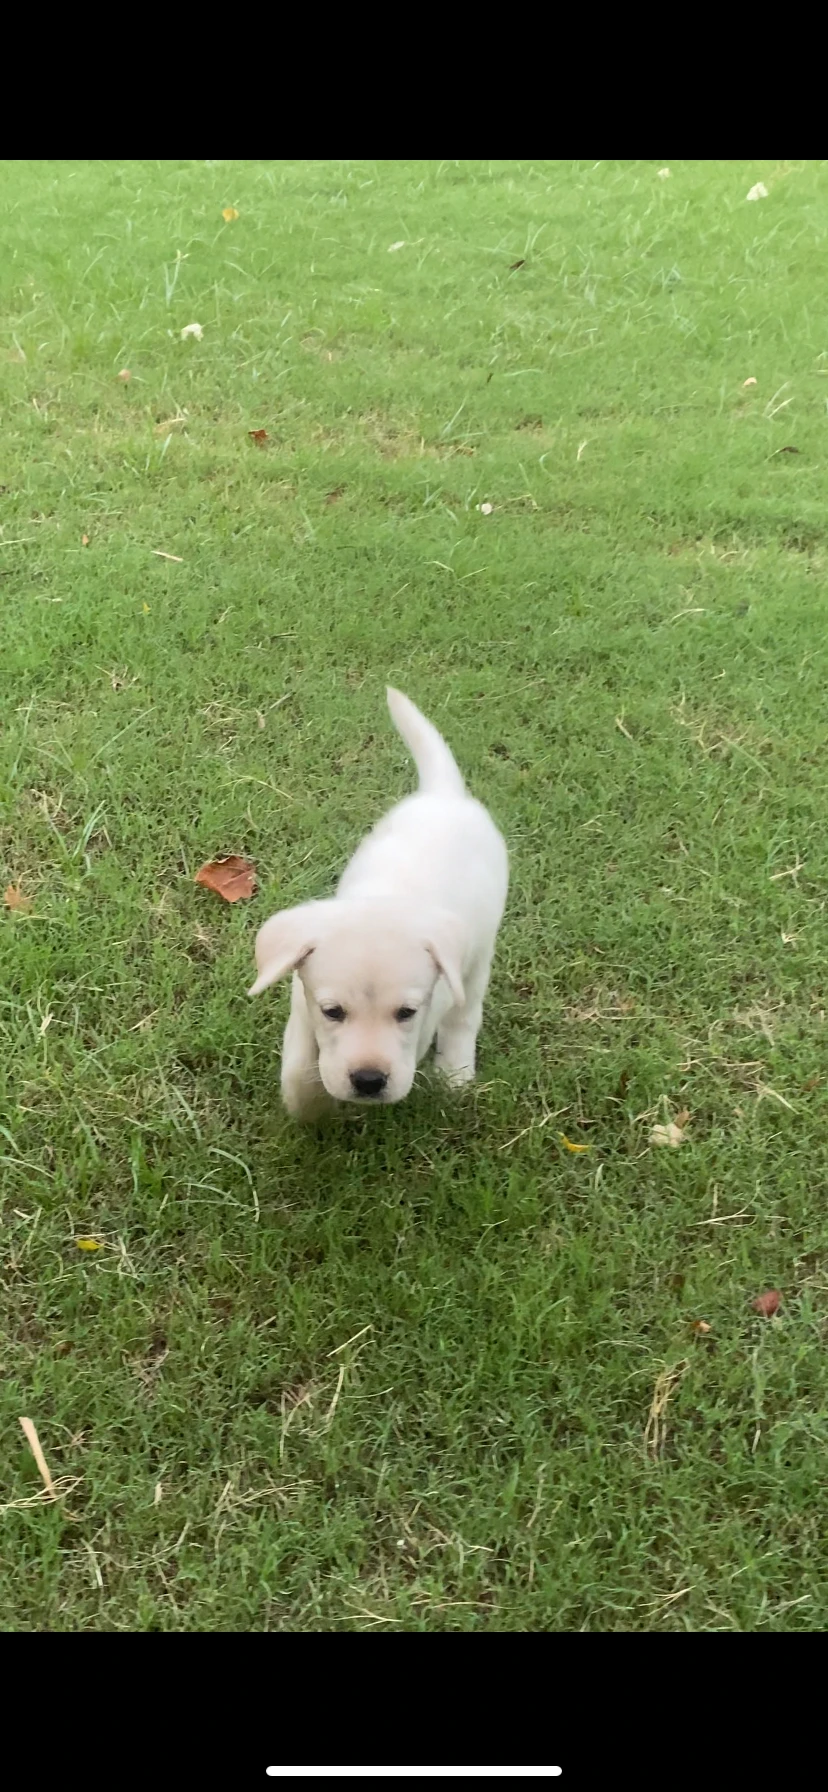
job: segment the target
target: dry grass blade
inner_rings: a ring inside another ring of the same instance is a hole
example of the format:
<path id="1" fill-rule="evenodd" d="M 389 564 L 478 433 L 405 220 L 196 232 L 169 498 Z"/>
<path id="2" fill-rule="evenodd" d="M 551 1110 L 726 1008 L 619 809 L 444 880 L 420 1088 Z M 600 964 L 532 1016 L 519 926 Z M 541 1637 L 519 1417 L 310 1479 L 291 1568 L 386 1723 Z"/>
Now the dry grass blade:
<path id="1" fill-rule="evenodd" d="M 756 1086 L 757 1103 L 765 1099 L 773 1099 L 791 1112 L 796 1111 L 791 1102 L 772 1087 L 758 1080 Z"/>
<path id="2" fill-rule="evenodd" d="M 33 1495 L 12 1500 L 0 1505 L 0 1517 L 13 1510 L 20 1510 L 54 1503 L 66 1499 L 81 1482 L 82 1477 L 61 1476 L 52 1483 L 51 1491 L 44 1487 Z M 67 1511 L 64 1516 L 71 1517 Z"/>
<path id="3" fill-rule="evenodd" d="M 341 1344 L 327 1353 L 329 1357 L 336 1355 L 358 1341 L 374 1329 L 372 1321 L 355 1333 Z"/>
<path id="4" fill-rule="evenodd" d="M 54 1482 L 43 1452 L 34 1423 L 29 1417 L 20 1417 L 20 1423 L 36 1463 L 47 1493 L 50 1497 L 54 1497 Z"/>
<path id="5" fill-rule="evenodd" d="M 340 1397 L 344 1383 L 346 1372 L 346 1367 L 343 1363 L 339 1368 L 337 1383 L 334 1394 L 324 1420 L 323 1429 L 327 1430 L 332 1423 Z"/>
<path id="6" fill-rule="evenodd" d="M 30 1508 L 63 1500 L 80 1484 L 82 1477 L 60 1476 L 57 1480 L 53 1478 L 45 1458 L 34 1423 L 30 1418 L 21 1416 L 19 1421 L 44 1484 L 43 1488 L 35 1494 L 12 1500 L 0 1506 L 0 1518 L 8 1511 Z"/>
<path id="7" fill-rule="evenodd" d="M 656 1379 L 649 1413 L 644 1433 L 644 1452 L 655 1462 L 663 1452 L 667 1433 L 665 1414 L 668 1404 L 676 1387 L 689 1366 L 688 1359 L 682 1359 L 675 1364 L 663 1370 Z"/>

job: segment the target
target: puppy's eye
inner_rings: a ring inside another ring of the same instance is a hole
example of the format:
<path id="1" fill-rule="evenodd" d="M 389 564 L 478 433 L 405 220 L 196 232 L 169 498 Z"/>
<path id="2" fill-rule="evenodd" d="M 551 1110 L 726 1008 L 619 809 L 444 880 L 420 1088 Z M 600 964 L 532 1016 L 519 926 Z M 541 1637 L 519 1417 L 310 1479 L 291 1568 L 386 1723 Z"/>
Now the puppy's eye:
<path id="1" fill-rule="evenodd" d="M 395 1018 L 398 1022 L 403 1023 L 414 1017 L 416 1010 L 404 1006 L 396 1011 Z"/>
<path id="2" fill-rule="evenodd" d="M 323 1016 L 333 1022 L 340 1022 L 344 1021 L 346 1017 L 344 1009 L 339 1004 L 322 1009 Z"/>

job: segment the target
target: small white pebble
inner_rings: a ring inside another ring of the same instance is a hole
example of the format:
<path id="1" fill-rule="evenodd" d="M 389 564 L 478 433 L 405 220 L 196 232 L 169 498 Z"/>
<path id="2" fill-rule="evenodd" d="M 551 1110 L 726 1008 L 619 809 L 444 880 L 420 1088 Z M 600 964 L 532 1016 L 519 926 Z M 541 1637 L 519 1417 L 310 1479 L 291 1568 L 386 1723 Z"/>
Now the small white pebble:
<path id="1" fill-rule="evenodd" d="M 751 188 L 746 197 L 748 201 L 756 201 L 763 198 L 768 197 L 768 190 L 763 182 L 758 182 Z"/>
<path id="2" fill-rule="evenodd" d="M 493 505 L 489 502 L 484 502 L 476 507 L 482 515 L 491 515 L 493 511 Z"/>
<path id="3" fill-rule="evenodd" d="M 199 322 L 193 322 L 182 328 L 181 333 L 181 339 L 184 340 L 192 336 L 198 340 L 203 339 L 203 329 Z"/>

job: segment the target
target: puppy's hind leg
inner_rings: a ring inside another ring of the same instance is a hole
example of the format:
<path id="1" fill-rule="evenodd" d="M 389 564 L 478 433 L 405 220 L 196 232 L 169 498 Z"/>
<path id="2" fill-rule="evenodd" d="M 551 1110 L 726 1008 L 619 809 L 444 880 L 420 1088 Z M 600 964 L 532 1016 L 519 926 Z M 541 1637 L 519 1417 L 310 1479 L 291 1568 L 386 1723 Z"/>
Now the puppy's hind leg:
<path id="1" fill-rule="evenodd" d="M 281 1088 L 284 1105 L 290 1114 L 301 1120 L 312 1120 L 328 1109 L 332 1104 L 319 1075 L 317 1046 L 307 1009 L 305 994 L 300 978 L 294 973 L 292 984 L 291 1009 L 284 1036 L 282 1052 Z"/>
<path id="2" fill-rule="evenodd" d="M 475 1077 L 476 1054 L 476 1042 L 482 1020 L 483 1004 L 489 977 L 491 959 L 467 974 L 464 1003 L 449 1010 L 438 1027 L 435 1060 L 436 1067 L 456 1086 L 471 1082 Z"/>

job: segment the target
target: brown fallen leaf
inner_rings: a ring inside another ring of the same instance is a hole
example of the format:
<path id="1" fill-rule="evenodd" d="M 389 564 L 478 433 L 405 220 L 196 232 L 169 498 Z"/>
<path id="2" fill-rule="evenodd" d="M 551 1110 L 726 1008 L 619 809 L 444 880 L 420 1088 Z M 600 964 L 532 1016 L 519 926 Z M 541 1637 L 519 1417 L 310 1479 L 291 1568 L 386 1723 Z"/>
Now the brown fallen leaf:
<path id="1" fill-rule="evenodd" d="M 10 884 L 4 891 L 4 903 L 11 911 L 27 912 L 31 909 L 32 903 L 31 899 L 22 892 L 19 887 Z"/>
<path id="2" fill-rule="evenodd" d="M 807 1079 L 803 1085 L 803 1092 L 811 1092 L 820 1085 L 822 1078 L 819 1074 L 814 1074 Z"/>
<path id="3" fill-rule="evenodd" d="M 231 856 L 206 863 L 196 874 L 194 881 L 218 894 L 229 902 L 252 897 L 256 891 L 256 869 L 252 863 L 239 856 Z"/>
<path id="4" fill-rule="evenodd" d="M 680 1128 L 685 1128 L 690 1118 L 690 1111 L 685 1107 L 678 1112 L 675 1118 L 675 1124 Z"/>
<path id="5" fill-rule="evenodd" d="M 525 258 L 520 258 L 510 265 L 509 271 L 515 271 L 521 268 L 525 265 Z"/>
<path id="6" fill-rule="evenodd" d="M 710 1324 L 704 1320 L 699 1319 L 694 1321 L 691 1328 L 694 1334 L 700 1336 L 705 1335 L 710 1333 L 712 1328 Z"/>
<path id="7" fill-rule="evenodd" d="M 232 206 L 228 206 L 222 210 L 222 216 L 225 222 L 235 221 L 239 216 L 238 210 Z"/>
<path id="8" fill-rule="evenodd" d="M 331 505 L 337 502 L 342 496 L 346 488 L 343 484 L 326 493 L 325 503 Z"/>
<path id="9" fill-rule="evenodd" d="M 117 377 L 124 384 L 129 383 L 132 377 L 131 372 L 128 368 L 120 370 Z"/>
<path id="10" fill-rule="evenodd" d="M 797 455 L 801 453 L 801 451 L 798 447 L 791 445 L 785 445 L 776 452 L 783 454 L 792 454 Z"/>
<path id="11" fill-rule="evenodd" d="M 248 431 L 249 437 L 260 447 L 264 445 L 268 438 L 267 431 L 263 428 Z"/>
<path id="12" fill-rule="evenodd" d="M 672 1122 L 665 1124 L 658 1124 L 653 1126 L 649 1136 L 650 1144 L 672 1148 L 677 1148 L 684 1142 L 685 1136 L 684 1130 Z"/>
<path id="13" fill-rule="evenodd" d="M 82 546 L 86 547 L 89 545 L 90 539 L 85 533 L 82 537 Z"/>
<path id="14" fill-rule="evenodd" d="M 781 1293 L 777 1290 L 769 1290 L 754 1299 L 751 1304 L 754 1310 L 767 1318 L 774 1316 L 778 1309 L 781 1301 Z"/>

